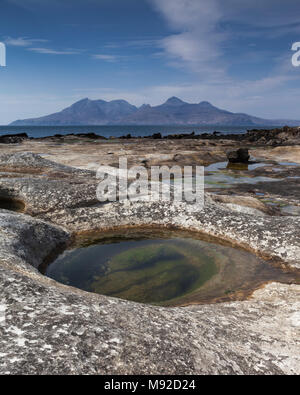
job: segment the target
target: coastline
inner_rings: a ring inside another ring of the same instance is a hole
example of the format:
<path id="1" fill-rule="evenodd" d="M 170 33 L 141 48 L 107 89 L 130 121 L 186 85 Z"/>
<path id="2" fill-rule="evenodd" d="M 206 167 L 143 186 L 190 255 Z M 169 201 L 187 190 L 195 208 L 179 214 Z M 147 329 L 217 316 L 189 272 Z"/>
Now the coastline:
<path id="1" fill-rule="evenodd" d="M 242 134 L 256 127 L 263 130 L 273 129 L 281 126 L 269 126 L 239 125 L 235 126 L 215 125 L 204 125 L 200 126 L 194 125 L 188 126 L 180 125 L 168 126 L 164 125 L 144 126 L 123 125 L 117 126 L 93 126 L 89 125 L 85 126 L 20 126 L 0 125 L 0 136 L 7 135 L 25 133 L 30 137 L 36 138 L 49 137 L 59 134 L 63 135 L 74 134 L 86 134 L 91 133 L 108 138 L 110 137 L 114 137 L 118 138 L 129 134 L 133 137 L 148 137 L 159 133 L 165 136 L 172 134 L 190 134 L 194 132 L 196 135 L 206 133 L 211 134 L 215 132 L 215 131 L 222 134 Z"/>

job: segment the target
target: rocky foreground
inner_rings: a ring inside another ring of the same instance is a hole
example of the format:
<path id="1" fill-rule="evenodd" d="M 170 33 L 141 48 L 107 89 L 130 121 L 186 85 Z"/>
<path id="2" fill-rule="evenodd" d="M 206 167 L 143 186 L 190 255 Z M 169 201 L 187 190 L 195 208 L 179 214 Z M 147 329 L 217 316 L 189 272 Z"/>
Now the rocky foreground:
<path id="1" fill-rule="evenodd" d="M 273 260 L 283 268 L 297 272 L 300 268 L 300 217 L 283 215 L 274 211 L 248 191 L 237 187 L 232 193 L 206 194 L 205 208 L 184 203 L 117 203 L 101 204 L 95 197 L 97 182 L 94 169 L 101 163 L 116 166 L 118 155 L 123 152 L 132 164 L 143 163 L 149 166 L 156 163 L 202 164 L 225 160 L 227 150 L 244 146 L 245 142 L 224 139 L 148 140 L 143 145 L 127 140 L 97 143 L 74 137 L 62 142 L 26 140 L 20 143 L 0 146 L 3 153 L 0 157 L 0 199 L 20 203 L 22 214 L 0 209 L 0 374 L 300 374 L 300 285 L 271 283 L 255 291 L 248 300 L 177 308 L 162 308 L 143 305 L 88 293 L 59 284 L 40 274 L 37 268 L 63 249 L 78 232 L 98 232 L 113 228 L 136 226 L 159 226 L 200 231 Z M 290 145 L 282 155 L 299 150 L 292 136 Z M 250 153 L 263 155 L 264 151 L 258 143 Z M 298 169 L 284 170 L 294 177 Z M 277 177 L 274 170 L 272 176 Z"/>

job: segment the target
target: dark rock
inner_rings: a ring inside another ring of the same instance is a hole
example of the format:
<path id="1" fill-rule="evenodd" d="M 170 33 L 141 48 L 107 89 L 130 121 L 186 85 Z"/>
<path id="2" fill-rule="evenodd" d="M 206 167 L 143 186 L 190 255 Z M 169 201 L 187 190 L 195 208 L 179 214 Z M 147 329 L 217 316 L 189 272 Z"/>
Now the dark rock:
<path id="1" fill-rule="evenodd" d="M 37 140 L 48 141 L 56 141 L 58 140 L 61 144 L 61 142 L 68 141 L 71 139 L 79 139 L 98 140 L 106 140 L 107 138 L 103 136 L 93 133 L 70 133 L 64 135 L 60 134 L 56 134 L 52 136 L 39 137 Z"/>
<path id="2" fill-rule="evenodd" d="M 227 153 L 227 157 L 230 163 L 248 163 L 250 158 L 249 151 L 248 149 L 241 148 L 236 151 L 231 151 Z"/>
<path id="3" fill-rule="evenodd" d="M 94 139 L 103 139 L 105 138 L 94 133 L 83 133 L 81 134 L 75 134 L 75 136 L 83 138 Z"/>
<path id="4" fill-rule="evenodd" d="M 0 136 L 0 143 L 5 144 L 15 144 L 20 143 L 23 141 L 28 139 L 29 138 L 27 134 L 25 133 L 22 133 L 18 134 L 6 135 Z"/>
<path id="5" fill-rule="evenodd" d="M 252 143 L 258 143 L 264 145 L 267 143 L 271 146 L 282 145 L 288 145 L 294 143 L 300 144 L 300 128 L 296 127 L 290 127 L 286 126 L 282 128 L 277 128 L 270 130 L 269 129 L 265 130 L 260 130 L 256 129 L 252 130 L 248 130 L 246 134 L 243 137 L 244 141 L 248 141 Z"/>
<path id="6" fill-rule="evenodd" d="M 162 139 L 162 137 L 161 133 L 156 133 L 152 135 L 152 138 L 155 139 Z"/>

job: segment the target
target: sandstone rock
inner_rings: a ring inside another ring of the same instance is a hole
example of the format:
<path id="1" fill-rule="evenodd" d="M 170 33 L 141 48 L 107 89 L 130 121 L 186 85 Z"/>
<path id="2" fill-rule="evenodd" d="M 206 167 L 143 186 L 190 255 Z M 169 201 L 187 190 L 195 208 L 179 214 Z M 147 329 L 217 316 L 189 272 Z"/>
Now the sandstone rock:
<path id="1" fill-rule="evenodd" d="M 253 210 L 252 212 L 256 215 L 273 215 L 275 210 L 272 207 L 268 206 L 259 200 L 253 197 L 239 196 L 235 195 L 231 196 L 227 195 L 223 195 L 217 194 L 219 195 L 211 195 L 211 197 L 214 201 L 218 203 L 222 203 L 228 207 L 230 207 L 234 210 L 240 212 L 251 213 L 251 211 L 242 210 L 245 208 Z"/>
<path id="2" fill-rule="evenodd" d="M 24 177 L 0 178 L 0 190 L 22 198 L 35 217 L 0 210 L 0 374 L 300 374 L 299 319 L 299 285 L 270 284 L 254 293 L 250 300 L 173 309 L 149 306 L 84 292 L 58 283 L 43 276 L 35 269 L 49 256 L 58 252 L 70 239 L 73 233 L 80 231 L 105 230 L 115 227 L 153 225 L 186 229 L 204 232 L 268 256 L 282 259 L 287 267 L 300 268 L 300 218 L 255 216 L 230 210 L 207 195 L 204 208 L 199 204 L 156 202 L 92 204 L 96 182 L 94 172 L 83 171 L 47 161 L 38 156 L 29 154 L 0 156 L 0 166 L 12 171 L 19 168 L 29 173 L 34 169 L 44 169 L 46 177 L 39 173 Z"/>
<path id="3" fill-rule="evenodd" d="M 297 338 L 299 327 L 299 286 L 293 285 L 271 284 L 256 292 L 249 301 L 169 309 L 143 305 L 88 293 L 59 284 L 43 276 L 34 269 L 47 255 L 50 250 L 69 238 L 64 231 L 36 219 L 0 211 L 0 234 L 5 234 L 6 238 L 1 237 L 0 284 L 0 347 L 1 351 L 0 374 L 214 374 L 299 374 L 299 345 Z"/>

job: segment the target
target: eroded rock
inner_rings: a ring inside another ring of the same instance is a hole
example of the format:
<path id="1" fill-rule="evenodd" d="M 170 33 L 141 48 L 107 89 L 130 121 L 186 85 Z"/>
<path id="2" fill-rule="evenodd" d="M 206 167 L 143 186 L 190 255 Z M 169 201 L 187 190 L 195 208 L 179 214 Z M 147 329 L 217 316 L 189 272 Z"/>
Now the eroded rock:
<path id="1" fill-rule="evenodd" d="M 35 218 L 0 209 L 0 374 L 299 374 L 299 298 L 300 286 L 294 285 L 270 284 L 258 291 L 247 301 L 169 309 L 143 305 L 88 293 L 59 284 L 41 275 L 36 268 L 50 255 L 67 243 L 73 232 L 103 230 L 113 227 L 155 225 L 201 231 L 232 242 L 276 259 L 280 258 L 287 267 L 300 268 L 300 218 L 257 216 L 232 211 L 207 195 L 205 207 L 195 204 L 159 202 L 145 203 L 115 203 L 92 205 L 96 183 L 94 172 L 86 172 L 59 165 L 29 154 L 0 158 L 0 166 L 7 170 L 22 169 L 21 176 L 0 179 L 0 191 L 22 198 Z M 37 169 L 37 174 L 31 174 L 31 169 Z"/>

